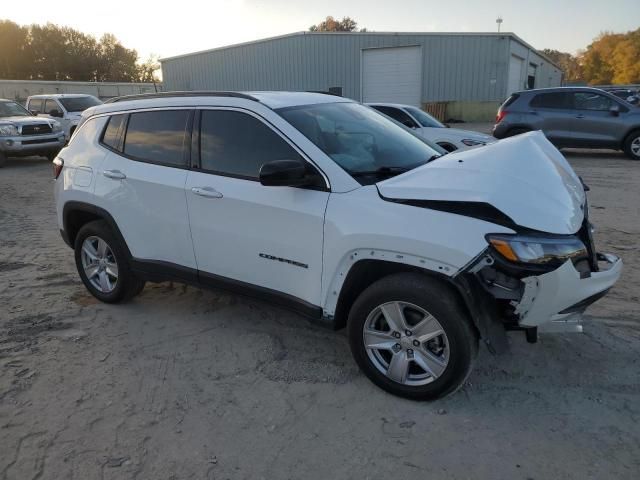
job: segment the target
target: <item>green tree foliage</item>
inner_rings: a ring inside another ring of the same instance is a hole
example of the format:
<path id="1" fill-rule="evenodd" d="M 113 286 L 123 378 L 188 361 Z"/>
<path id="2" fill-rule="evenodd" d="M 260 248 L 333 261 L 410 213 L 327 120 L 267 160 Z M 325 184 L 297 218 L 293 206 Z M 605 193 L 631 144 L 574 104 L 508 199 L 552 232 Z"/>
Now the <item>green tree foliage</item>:
<path id="1" fill-rule="evenodd" d="M 99 40 L 92 36 L 71 28 L 58 26 L 53 24 L 22 26 L 10 21 L 0 20 L 0 78 L 6 79 L 41 80 L 109 81 L 128 82 L 150 81 L 157 69 L 157 59 L 153 63 L 156 69 L 150 70 L 150 63 L 139 64 L 136 50 L 126 48 L 112 34 L 105 34 Z"/>
<path id="2" fill-rule="evenodd" d="M 316 32 L 350 32 L 357 31 L 357 22 L 353 19 L 349 17 L 345 17 L 341 20 L 337 20 L 331 16 L 327 16 L 325 20 L 316 25 L 309 26 L 309 31 Z M 359 30 L 362 32 L 367 31 L 364 28 Z"/>

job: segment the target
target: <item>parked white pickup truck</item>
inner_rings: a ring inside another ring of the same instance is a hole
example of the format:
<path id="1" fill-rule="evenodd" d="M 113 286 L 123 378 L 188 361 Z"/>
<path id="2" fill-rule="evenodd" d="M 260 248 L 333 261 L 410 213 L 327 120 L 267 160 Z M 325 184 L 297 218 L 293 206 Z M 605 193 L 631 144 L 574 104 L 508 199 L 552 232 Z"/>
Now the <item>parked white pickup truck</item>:
<path id="1" fill-rule="evenodd" d="M 74 132 L 80 120 L 82 112 L 88 108 L 98 105 L 102 103 L 99 99 L 91 95 L 85 94 L 53 94 L 49 95 L 35 95 L 27 98 L 26 107 L 32 113 L 37 116 L 52 119 L 60 122 L 64 130 L 67 142 Z"/>

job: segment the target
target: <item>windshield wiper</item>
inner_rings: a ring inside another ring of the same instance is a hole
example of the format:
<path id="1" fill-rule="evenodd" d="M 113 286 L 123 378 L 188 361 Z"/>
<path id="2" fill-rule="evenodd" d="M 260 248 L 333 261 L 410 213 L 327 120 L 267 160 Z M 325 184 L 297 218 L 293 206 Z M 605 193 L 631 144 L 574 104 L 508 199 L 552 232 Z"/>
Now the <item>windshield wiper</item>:
<path id="1" fill-rule="evenodd" d="M 375 170 L 367 171 L 352 171 L 348 172 L 354 177 L 367 176 L 392 176 L 402 174 L 416 167 L 402 167 L 386 166 L 382 166 Z"/>

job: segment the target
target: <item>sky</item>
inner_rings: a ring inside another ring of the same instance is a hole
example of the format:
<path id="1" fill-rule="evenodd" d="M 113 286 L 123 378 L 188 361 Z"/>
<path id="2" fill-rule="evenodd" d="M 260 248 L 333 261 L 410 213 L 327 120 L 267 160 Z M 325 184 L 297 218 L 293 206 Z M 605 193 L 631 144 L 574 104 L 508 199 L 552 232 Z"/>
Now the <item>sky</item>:
<path id="1" fill-rule="evenodd" d="M 54 2 L 50 0 L 31 0 L 27 9 L 21 2 L 3 0 L 0 19 L 8 19 L 23 25 L 48 22 L 71 27 L 98 37 L 104 33 L 113 33 L 128 48 L 135 48 L 143 60 L 152 54 L 165 57 L 305 30 L 329 15 L 339 18 L 350 16 L 362 27 L 375 31 L 476 32 L 497 31 L 496 17 L 503 17 L 502 31 L 513 32 L 538 49 L 551 48 L 573 53 L 585 47 L 602 31 L 622 32 L 639 28 L 638 0 L 611 0 L 604 3 L 600 0 L 535 0 L 531 1 L 483 0 L 451 0 L 447 1 L 417 0 L 210 0 L 155 1 L 119 0 L 99 0 L 92 2 L 73 0 Z"/>

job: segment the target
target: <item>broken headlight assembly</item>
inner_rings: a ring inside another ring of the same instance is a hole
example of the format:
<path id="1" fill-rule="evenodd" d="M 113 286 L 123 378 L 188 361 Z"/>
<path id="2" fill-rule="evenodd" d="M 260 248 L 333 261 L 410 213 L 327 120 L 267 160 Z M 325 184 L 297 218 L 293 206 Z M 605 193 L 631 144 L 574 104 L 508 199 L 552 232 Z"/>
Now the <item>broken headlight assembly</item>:
<path id="1" fill-rule="evenodd" d="M 513 235 L 497 234 L 487 236 L 487 241 L 500 256 L 511 262 L 544 267 L 558 267 L 570 259 L 575 264 L 578 260 L 589 257 L 585 244 L 576 236 L 558 237 L 546 237 L 531 235 Z"/>

